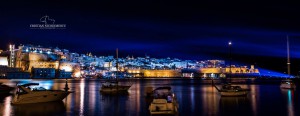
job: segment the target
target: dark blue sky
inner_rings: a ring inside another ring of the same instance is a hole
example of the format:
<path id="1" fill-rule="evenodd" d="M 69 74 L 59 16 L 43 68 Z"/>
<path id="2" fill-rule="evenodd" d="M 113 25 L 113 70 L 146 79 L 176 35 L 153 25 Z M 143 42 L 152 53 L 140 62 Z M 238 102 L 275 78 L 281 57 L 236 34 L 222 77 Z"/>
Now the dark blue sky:
<path id="1" fill-rule="evenodd" d="M 138 56 L 150 55 L 152 57 L 175 57 L 185 59 L 205 60 L 206 59 L 226 59 L 228 56 L 228 41 L 233 41 L 233 59 L 241 63 L 252 64 L 282 72 L 286 70 L 286 35 L 290 37 L 292 64 L 294 75 L 298 72 L 300 64 L 299 60 L 300 28 L 300 9 L 299 4 L 292 3 L 260 2 L 227 2 L 223 1 L 201 2 L 178 2 L 162 0 L 126 1 L 107 0 L 99 1 L 80 2 L 55 0 L 43 1 L 13 1 L 0 3 L 0 49 L 7 49 L 8 43 L 23 44 L 30 44 L 63 48 L 69 49 L 73 52 L 84 53 L 91 52 L 97 55 L 113 55 L 115 48 L 119 48 L 121 56 L 133 55 Z M 28 25 L 40 23 L 39 20 L 43 15 L 47 15 L 54 19 L 56 24 L 65 24 L 68 26 L 63 30 L 38 30 L 30 29 Z"/>

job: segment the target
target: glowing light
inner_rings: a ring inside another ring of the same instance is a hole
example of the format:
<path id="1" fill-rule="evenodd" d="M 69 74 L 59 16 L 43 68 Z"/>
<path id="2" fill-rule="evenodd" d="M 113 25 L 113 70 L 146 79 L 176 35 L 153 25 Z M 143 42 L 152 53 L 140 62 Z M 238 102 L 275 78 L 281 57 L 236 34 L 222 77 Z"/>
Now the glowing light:
<path id="1" fill-rule="evenodd" d="M 6 57 L 0 57 L 0 65 L 8 66 L 8 62 Z"/>
<path id="2" fill-rule="evenodd" d="M 63 70 L 67 72 L 72 72 L 73 70 L 71 66 L 61 66 L 60 70 Z"/>
<path id="3" fill-rule="evenodd" d="M 78 78 L 82 75 L 81 74 L 79 71 L 74 73 L 74 77 Z"/>
<path id="4" fill-rule="evenodd" d="M 229 41 L 228 45 L 232 45 L 232 43 L 233 42 Z"/>

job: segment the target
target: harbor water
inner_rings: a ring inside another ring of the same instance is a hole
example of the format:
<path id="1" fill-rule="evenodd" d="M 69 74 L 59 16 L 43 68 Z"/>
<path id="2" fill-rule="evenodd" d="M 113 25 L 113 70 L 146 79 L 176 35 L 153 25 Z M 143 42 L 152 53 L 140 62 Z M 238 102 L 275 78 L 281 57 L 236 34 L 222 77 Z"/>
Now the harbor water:
<path id="1" fill-rule="evenodd" d="M 230 116 L 234 115 L 239 116 L 267 116 L 271 115 L 282 116 L 300 116 L 300 109 L 299 89 L 292 90 L 284 89 L 280 89 L 279 84 L 238 84 L 243 87 L 251 89 L 251 90 L 247 97 L 221 97 L 216 89 L 210 84 L 210 80 L 176 79 L 139 79 L 122 82 L 120 83 L 133 83 L 132 87 L 128 91 L 128 93 L 116 94 L 103 94 L 99 92 L 101 85 L 100 80 L 88 80 L 83 79 L 79 80 L 68 80 L 69 91 L 74 91 L 66 98 L 60 102 L 55 102 L 19 105 L 10 105 L 14 94 L 0 94 L 0 115 L 7 116 L 71 116 L 75 115 L 82 116 L 94 116 L 98 115 L 107 116 L 145 116 L 150 115 L 148 107 L 152 100 L 145 97 L 145 93 L 148 87 L 153 87 L 170 86 L 175 94 L 179 105 L 179 115 L 184 116 Z M 41 84 L 39 85 L 48 89 L 64 90 L 65 86 L 65 80 L 0 80 L 3 83 L 12 86 L 19 84 L 32 82 Z"/>

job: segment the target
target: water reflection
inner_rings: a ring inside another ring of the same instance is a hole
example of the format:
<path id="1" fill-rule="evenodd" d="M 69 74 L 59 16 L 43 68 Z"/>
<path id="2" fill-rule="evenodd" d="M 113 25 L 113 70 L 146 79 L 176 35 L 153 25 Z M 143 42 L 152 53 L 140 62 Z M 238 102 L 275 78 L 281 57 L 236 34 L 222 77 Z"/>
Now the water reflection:
<path id="1" fill-rule="evenodd" d="M 0 115 L 10 116 L 13 115 L 87 115 L 96 115 L 113 116 L 117 115 L 128 116 L 138 116 L 142 115 L 145 116 L 150 115 L 148 108 L 151 101 L 146 99 L 145 94 L 146 88 L 150 86 L 154 88 L 164 86 L 170 86 L 177 97 L 179 105 L 179 115 L 195 115 L 200 116 L 215 115 L 219 116 L 236 115 L 241 115 L 245 116 L 250 115 L 264 116 L 269 115 L 285 115 L 294 116 L 300 113 L 296 109 L 300 106 L 300 102 L 297 98 L 299 91 L 293 90 L 280 90 L 278 85 L 240 85 L 252 89 L 247 97 L 221 97 L 215 88 L 209 84 L 204 84 L 200 82 L 201 80 L 136 80 L 132 87 L 131 87 L 127 93 L 111 94 L 104 94 L 99 92 L 101 84 L 99 80 L 69 80 L 68 85 L 71 91 L 75 91 L 60 103 L 52 103 L 34 104 L 22 106 L 12 106 L 10 103 L 12 98 L 12 94 L 2 95 L 0 93 Z M 47 86 L 52 89 L 57 89 L 62 90 L 65 86 L 65 80 L 53 80 L 49 81 L 39 80 L 31 80 L 31 82 L 37 82 L 43 86 Z M 8 85 L 16 85 L 16 81 L 5 80 Z"/>
<path id="2" fill-rule="evenodd" d="M 202 102 L 203 111 L 203 115 L 217 115 L 218 113 L 219 108 L 218 107 L 219 103 L 218 105 L 218 101 L 220 97 L 220 96 L 215 87 L 213 86 L 205 86 L 201 87 L 202 89 L 202 98 L 203 104 Z"/>
<path id="3" fill-rule="evenodd" d="M 246 116 L 250 116 L 254 115 L 252 114 L 250 102 L 247 97 L 221 97 L 220 100 L 219 105 L 220 109 L 220 113 L 225 116 L 229 115 Z"/>
<path id="4" fill-rule="evenodd" d="M 101 94 L 101 99 L 100 104 L 101 110 L 100 108 L 101 115 L 116 115 L 114 116 L 123 115 L 127 115 L 129 114 L 125 114 L 130 111 L 130 107 L 126 107 L 128 102 L 127 101 L 129 97 L 129 96 L 128 92 L 122 92 L 124 93 Z"/>
<path id="5" fill-rule="evenodd" d="M 295 103 L 294 96 L 294 90 L 288 89 L 283 89 L 281 90 L 284 95 L 287 99 L 287 115 L 290 116 L 295 116 L 294 111 L 294 101 Z"/>
<path id="6" fill-rule="evenodd" d="M 14 109 L 14 115 L 31 116 L 46 116 L 61 115 L 65 114 L 65 110 L 66 110 L 63 102 L 61 101 L 57 102 L 50 102 L 44 103 L 32 104 L 28 104 L 16 105 L 12 106 Z"/>

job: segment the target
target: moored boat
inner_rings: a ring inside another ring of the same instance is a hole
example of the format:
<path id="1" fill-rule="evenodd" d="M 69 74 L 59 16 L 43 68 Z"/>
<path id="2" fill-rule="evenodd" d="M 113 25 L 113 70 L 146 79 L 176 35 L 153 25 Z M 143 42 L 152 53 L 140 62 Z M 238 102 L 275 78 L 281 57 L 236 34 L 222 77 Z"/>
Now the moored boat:
<path id="1" fill-rule="evenodd" d="M 0 83 L 0 94 L 3 94 L 10 93 L 10 91 L 14 90 L 14 87 L 11 87 L 2 83 Z"/>
<path id="2" fill-rule="evenodd" d="M 175 94 L 171 92 L 171 87 L 159 87 L 153 91 L 153 100 L 150 105 L 149 108 L 151 116 L 152 115 L 174 115 L 178 114 L 178 111 L 179 105 L 176 98 Z"/>
<path id="3" fill-rule="evenodd" d="M 280 88 L 285 89 L 296 89 L 296 86 L 294 82 L 290 79 L 285 79 L 287 80 L 283 80 L 281 83 Z"/>
<path id="4" fill-rule="evenodd" d="M 224 84 L 221 89 L 219 89 L 215 86 L 220 94 L 220 95 L 226 97 L 227 95 L 227 97 L 242 96 L 247 96 L 247 95 L 250 90 L 251 89 L 244 89 L 239 86 L 233 86 L 230 84 Z"/>
<path id="5" fill-rule="evenodd" d="M 27 84 L 19 85 L 13 99 L 11 103 L 14 104 L 20 104 L 37 103 L 45 102 L 60 101 L 64 99 L 64 98 L 68 96 L 71 92 L 67 91 L 57 90 L 46 90 L 46 89 L 42 87 L 30 88 L 30 86 L 35 86 L 40 84 L 36 83 L 29 83 Z"/>
<path id="6" fill-rule="evenodd" d="M 103 83 L 102 84 L 102 85 L 100 89 L 100 92 L 106 92 L 108 93 L 113 92 L 111 93 L 116 92 L 127 92 L 131 86 L 132 85 L 120 85 L 118 81 L 107 81 Z"/>
<path id="7" fill-rule="evenodd" d="M 118 49 L 116 49 L 116 71 L 117 69 L 116 73 L 116 77 L 108 77 L 111 78 L 102 83 L 102 85 L 100 89 L 100 92 L 105 93 L 109 93 L 124 92 L 128 92 L 128 91 L 132 85 L 131 83 L 130 83 L 126 85 L 121 85 L 119 82 L 118 74 L 119 70 L 118 57 Z"/>

